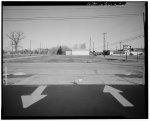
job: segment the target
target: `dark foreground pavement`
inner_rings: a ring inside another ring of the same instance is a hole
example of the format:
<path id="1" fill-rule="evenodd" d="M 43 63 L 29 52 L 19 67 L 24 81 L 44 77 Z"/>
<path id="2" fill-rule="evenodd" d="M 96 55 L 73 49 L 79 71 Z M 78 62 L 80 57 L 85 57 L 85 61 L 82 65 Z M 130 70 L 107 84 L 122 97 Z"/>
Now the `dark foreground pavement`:
<path id="1" fill-rule="evenodd" d="M 15 86 L 9 85 L 3 87 L 2 96 L 2 119 L 13 118 L 21 118 L 19 119 L 29 118 L 29 119 L 33 118 L 37 119 L 38 118 L 71 118 L 69 119 L 76 118 L 93 118 L 91 119 L 98 118 L 147 118 L 147 102 L 146 100 L 147 98 L 145 94 L 145 86 L 139 85 L 111 85 L 111 87 L 115 88 L 124 92 L 120 93 L 120 94 L 134 105 L 134 107 L 125 107 L 120 104 L 110 93 L 104 93 L 103 90 L 105 85 L 67 85 L 48 85 L 42 93 L 42 95 L 47 95 L 46 97 L 38 101 L 32 105 L 27 108 L 23 108 L 23 106 L 21 98 L 22 95 L 29 95 L 33 93 L 39 86 Z"/>

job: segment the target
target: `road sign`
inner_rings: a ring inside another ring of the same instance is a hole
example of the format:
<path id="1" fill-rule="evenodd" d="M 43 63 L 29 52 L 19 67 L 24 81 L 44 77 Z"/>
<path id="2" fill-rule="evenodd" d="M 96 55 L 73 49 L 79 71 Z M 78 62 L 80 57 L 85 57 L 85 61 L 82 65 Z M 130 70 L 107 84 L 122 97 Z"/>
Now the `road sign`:
<path id="1" fill-rule="evenodd" d="M 129 45 L 123 45 L 123 50 L 125 51 L 130 50 L 131 46 Z"/>

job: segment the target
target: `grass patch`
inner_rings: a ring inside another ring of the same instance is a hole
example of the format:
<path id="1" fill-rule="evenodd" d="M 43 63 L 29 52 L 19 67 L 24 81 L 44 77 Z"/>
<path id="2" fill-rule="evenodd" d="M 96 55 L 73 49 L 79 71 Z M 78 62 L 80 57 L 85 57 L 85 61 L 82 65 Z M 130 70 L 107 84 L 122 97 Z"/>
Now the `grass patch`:
<path id="1" fill-rule="evenodd" d="M 126 57 L 120 57 L 110 56 L 106 56 L 104 59 L 104 56 L 95 56 L 91 55 L 87 56 L 74 56 L 58 55 L 47 55 L 43 56 L 39 56 L 30 58 L 24 58 L 20 59 L 8 60 L 4 62 L 13 63 L 92 63 L 107 62 L 117 62 L 115 61 L 122 62 L 130 62 L 132 60 L 128 60 L 126 61 L 125 58 Z M 132 62 L 137 60 L 135 59 L 134 61 L 133 59 Z"/>
<path id="2" fill-rule="evenodd" d="M 74 56 L 58 55 L 46 55 L 48 56 L 44 56 L 29 58 L 18 59 L 12 60 L 7 60 L 7 62 L 12 63 L 77 63 L 75 62 L 79 63 L 83 63 L 92 62 L 100 60 L 100 59 L 94 56 Z"/>

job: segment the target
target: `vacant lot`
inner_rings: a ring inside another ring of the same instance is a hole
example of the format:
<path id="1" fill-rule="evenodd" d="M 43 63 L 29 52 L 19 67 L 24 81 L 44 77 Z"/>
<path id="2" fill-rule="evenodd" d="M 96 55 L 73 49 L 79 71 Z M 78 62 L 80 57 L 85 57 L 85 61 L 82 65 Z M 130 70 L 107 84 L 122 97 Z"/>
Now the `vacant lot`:
<path id="1" fill-rule="evenodd" d="M 42 56 L 38 57 L 38 56 L 33 58 L 31 57 L 25 59 L 23 58 L 11 60 L 7 60 L 8 63 L 91 63 L 106 62 L 113 62 L 111 61 L 120 62 L 133 62 L 137 61 L 137 56 L 128 56 L 127 59 L 129 61 L 126 61 L 126 57 L 124 56 L 105 56 L 105 57 L 101 55 L 102 56 L 74 56 L 58 55 L 44 55 L 46 56 Z M 144 57 L 143 56 L 139 56 L 138 59 L 138 61 L 143 61 Z"/>
<path id="2" fill-rule="evenodd" d="M 7 63 L 3 63 L 4 68 L 6 65 L 8 72 L 8 74 L 14 74 L 20 72 L 27 74 L 26 76 L 30 75 L 31 77 L 32 78 L 24 77 L 17 76 L 19 77 L 9 75 L 8 78 L 9 83 L 14 84 L 14 83 L 23 84 L 71 84 L 76 80 L 81 79 L 82 83 L 89 84 L 102 84 L 106 83 L 113 84 L 126 84 L 132 82 L 132 84 L 134 83 L 143 84 L 142 79 L 143 81 L 143 65 L 143 61 L 142 57 L 137 61 L 135 56 L 129 56 L 127 62 L 124 56 L 105 56 L 107 57 L 99 56 L 72 56 L 58 55 L 52 56 L 44 55 L 46 56 L 41 56 L 26 58 L 15 59 L 11 60 L 7 60 Z"/>

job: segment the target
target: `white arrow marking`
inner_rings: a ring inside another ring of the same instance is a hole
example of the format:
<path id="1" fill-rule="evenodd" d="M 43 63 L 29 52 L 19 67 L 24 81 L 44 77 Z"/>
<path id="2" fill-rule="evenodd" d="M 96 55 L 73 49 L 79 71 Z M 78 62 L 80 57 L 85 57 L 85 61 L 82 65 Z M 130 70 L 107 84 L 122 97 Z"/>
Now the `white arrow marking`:
<path id="1" fill-rule="evenodd" d="M 47 96 L 48 95 L 41 95 L 41 94 L 47 86 L 40 86 L 30 95 L 25 95 L 21 96 L 23 107 L 23 108 L 27 108 L 33 104 L 37 102 Z"/>
<path id="2" fill-rule="evenodd" d="M 121 92 L 123 92 L 119 90 L 114 88 L 107 85 L 105 85 L 103 92 L 112 94 L 124 107 L 134 107 L 134 105 L 132 104 L 119 93 Z"/>

